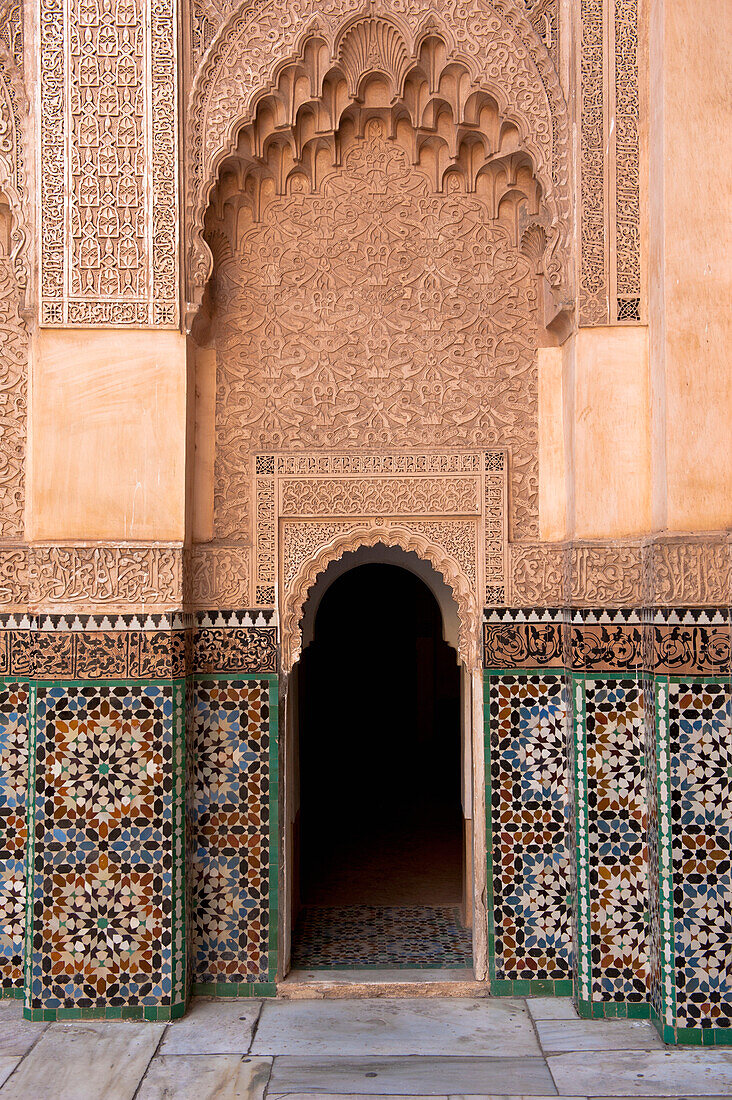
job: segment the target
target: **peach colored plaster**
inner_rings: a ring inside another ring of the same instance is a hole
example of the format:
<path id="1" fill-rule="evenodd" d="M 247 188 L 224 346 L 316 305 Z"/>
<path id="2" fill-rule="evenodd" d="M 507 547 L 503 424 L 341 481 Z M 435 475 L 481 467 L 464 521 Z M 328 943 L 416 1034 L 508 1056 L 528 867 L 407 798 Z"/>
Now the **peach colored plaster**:
<path id="1" fill-rule="evenodd" d="M 215 416 L 216 394 L 216 351 L 209 348 L 195 348 L 195 441 L 193 487 L 193 542 L 205 542 L 213 539 L 214 507 Z"/>
<path id="2" fill-rule="evenodd" d="M 650 412 L 649 407 L 647 329 L 639 325 L 582 329 L 565 346 L 565 386 L 571 390 L 566 406 L 571 417 L 569 465 L 570 535 L 578 539 L 617 538 L 639 536 L 649 531 L 651 504 L 650 477 Z"/>
<path id="3" fill-rule="evenodd" d="M 185 338 L 177 333 L 160 331 L 40 330 L 34 339 L 29 427 L 29 478 L 27 500 L 27 530 L 32 540 L 180 540 L 184 537 L 186 404 L 186 371 Z"/>
<path id="4" fill-rule="evenodd" d="M 651 66 L 651 285 L 650 289 L 651 363 L 654 407 L 654 519 L 656 528 L 681 531 L 720 529 L 732 523 L 732 395 L 730 293 L 732 282 L 732 146 L 727 138 L 732 128 L 732 71 L 729 64 L 729 42 L 732 36 L 732 5 L 716 0 L 657 0 L 652 9 L 650 52 Z"/>
<path id="5" fill-rule="evenodd" d="M 563 376 L 563 353 L 561 348 L 539 348 L 538 353 L 539 414 L 539 507 L 541 540 L 560 541 L 566 537 L 567 520 L 566 513 L 565 446 L 562 374 Z"/>

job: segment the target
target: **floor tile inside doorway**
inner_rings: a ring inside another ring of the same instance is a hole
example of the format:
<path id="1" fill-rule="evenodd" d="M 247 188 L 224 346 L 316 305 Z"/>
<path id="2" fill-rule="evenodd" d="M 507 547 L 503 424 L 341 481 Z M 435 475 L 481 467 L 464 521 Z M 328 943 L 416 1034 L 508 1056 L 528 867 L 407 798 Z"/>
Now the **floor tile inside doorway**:
<path id="1" fill-rule="evenodd" d="M 292 952 L 292 967 L 300 969 L 340 969 L 344 968 L 375 969 L 432 969 L 472 967 L 472 933 L 461 924 L 459 908 L 444 906 L 359 906 L 337 907 L 306 906 L 301 909 L 293 937 Z"/>

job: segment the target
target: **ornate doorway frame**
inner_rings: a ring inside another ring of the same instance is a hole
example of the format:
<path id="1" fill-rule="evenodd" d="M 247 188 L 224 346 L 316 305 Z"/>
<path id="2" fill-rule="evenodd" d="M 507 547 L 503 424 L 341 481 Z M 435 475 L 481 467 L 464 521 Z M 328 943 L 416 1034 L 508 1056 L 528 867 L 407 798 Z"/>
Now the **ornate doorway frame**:
<path id="1" fill-rule="evenodd" d="M 487 978 L 488 932 L 485 831 L 479 824 L 485 820 L 486 779 L 484 753 L 480 615 L 483 602 L 504 602 L 506 593 L 507 507 L 507 454 L 502 450 L 489 451 L 271 454 L 254 456 L 252 477 L 255 506 L 255 530 L 252 593 L 254 606 L 278 606 L 281 629 L 281 713 L 284 717 L 281 757 L 280 883 L 279 940 L 282 946 L 279 978 L 283 978 L 289 966 L 291 869 L 292 855 L 288 823 L 293 794 L 288 752 L 296 722 L 290 676 L 301 652 L 303 608 L 310 590 L 329 565 L 361 547 L 397 547 L 426 561 L 452 592 L 458 619 L 456 644 L 463 677 L 463 738 L 472 772 L 472 854 L 473 876 L 473 947 L 475 978 Z"/>

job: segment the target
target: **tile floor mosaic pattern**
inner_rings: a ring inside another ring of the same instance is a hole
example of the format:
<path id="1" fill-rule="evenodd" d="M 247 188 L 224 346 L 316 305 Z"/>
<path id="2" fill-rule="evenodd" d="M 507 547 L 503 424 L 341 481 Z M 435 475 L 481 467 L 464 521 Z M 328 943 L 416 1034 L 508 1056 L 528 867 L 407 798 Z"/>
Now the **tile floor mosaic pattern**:
<path id="1" fill-rule="evenodd" d="M 676 1010 L 678 1027 L 725 1028 L 732 1027 L 732 865 L 732 705 L 729 682 L 670 681 L 668 685 L 668 702 L 671 769 L 671 809 L 674 828 L 673 853 Z"/>
<path id="2" fill-rule="evenodd" d="M 28 926 L 26 934 L 26 999 L 31 1011 L 143 1005 L 153 1011 L 184 1001 L 185 931 L 175 917 L 182 915 L 183 867 L 183 684 L 130 684 L 39 684 L 36 689 L 35 750 L 32 754 L 29 865 L 33 870 L 29 885 Z"/>
<path id="3" fill-rule="evenodd" d="M 0 990 L 5 993 L 23 988 L 23 944 L 25 924 L 25 878 L 26 802 L 28 759 L 28 719 L 29 685 L 4 679 L 0 684 Z"/>
<path id="4" fill-rule="evenodd" d="M 493 895 L 492 947 L 490 951 L 492 980 L 562 980 L 571 979 L 571 923 L 568 778 L 565 739 L 566 693 L 561 674 L 486 674 L 486 766 L 490 760 L 489 783 L 489 867 Z"/>
<path id="5" fill-rule="evenodd" d="M 642 684 L 635 678 L 580 680 L 580 689 L 584 688 L 589 846 L 590 972 L 592 1000 L 643 1002 L 647 1000 L 646 914 L 648 905 L 646 884 L 647 866 L 644 773 L 644 717 Z"/>
<path id="6" fill-rule="evenodd" d="M 472 933 L 462 925 L 457 907 L 401 906 L 361 906 L 337 907 L 304 906 L 300 912 L 292 941 L 292 967 L 298 969 L 405 969 L 472 968 Z"/>
<path id="7" fill-rule="evenodd" d="M 269 938 L 276 935 L 277 821 L 270 808 L 270 785 L 277 792 L 276 676 L 231 679 L 203 678 L 196 685 L 192 767 L 196 777 L 193 814 L 195 831 L 192 876 L 194 981 L 198 983 L 239 983 L 271 981 L 276 967 L 276 952 Z"/>

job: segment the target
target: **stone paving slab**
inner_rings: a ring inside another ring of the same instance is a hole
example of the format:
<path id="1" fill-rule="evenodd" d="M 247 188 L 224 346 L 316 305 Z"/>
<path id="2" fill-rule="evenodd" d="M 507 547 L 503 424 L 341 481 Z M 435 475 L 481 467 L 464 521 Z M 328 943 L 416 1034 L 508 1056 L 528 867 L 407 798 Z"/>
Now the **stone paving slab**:
<path id="1" fill-rule="evenodd" d="M 14 1000 L 0 1000 L 0 1056 L 24 1056 L 48 1027 L 47 1023 L 25 1021 L 22 1016 L 22 1009 L 20 1001 Z"/>
<path id="2" fill-rule="evenodd" d="M 166 1055 L 244 1054 L 248 1052 L 261 1007 L 261 1001 L 228 1001 L 199 999 L 195 998 L 192 1002 L 185 1016 L 169 1025 L 158 1054 Z"/>
<path id="3" fill-rule="evenodd" d="M 560 1095 L 579 1092 L 591 1096 L 661 1097 L 732 1095 L 732 1053 L 715 1050 L 669 1050 L 664 1048 L 656 1051 L 609 1051 L 598 1057 L 596 1053 L 580 1053 L 548 1055 L 547 1063 Z"/>
<path id="4" fill-rule="evenodd" d="M 2 1086 L 19 1063 L 21 1059 L 18 1055 L 18 1057 L 3 1055 L 0 1058 L 0 1086 Z"/>
<path id="5" fill-rule="evenodd" d="M 215 1100 L 261 1100 L 268 1082 L 271 1065 L 270 1061 L 265 1059 L 253 1060 L 230 1055 L 167 1055 L 157 1056 L 153 1059 L 137 1094 L 135 1100 Z"/>
<path id="6" fill-rule="evenodd" d="M 535 1024 L 541 1046 L 545 1054 L 566 1052 L 603 1051 L 630 1049 L 637 1050 L 663 1048 L 663 1044 L 655 1028 L 648 1020 L 583 1020 L 577 1019 L 545 1020 L 537 1019 Z"/>
<path id="7" fill-rule="evenodd" d="M 269 1096 L 290 1093 L 361 1094 L 389 1096 L 502 1095 L 555 1096 L 556 1089 L 543 1058 L 519 1057 L 483 1058 L 453 1056 L 439 1057 L 353 1057 L 285 1057 L 275 1057 L 270 1081 Z"/>
<path id="8" fill-rule="evenodd" d="M 264 1004 L 252 1050 L 255 1055 L 334 1055 L 339 1057 L 371 1055 L 422 1055 L 535 1056 L 540 1052 L 531 1020 L 523 1002 L 516 1000 L 464 1000 L 380 999 L 376 1000 L 268 1002 Z"/>
<path id="9" fill-rule="evenodd" d="M 51 1024 L 2 1088 L 2 1100 L 113 1100 L 132 1100 L 165 1029 L 165 1024 L 146 1023 L 89 1021 L 70 1024 Z"/>

